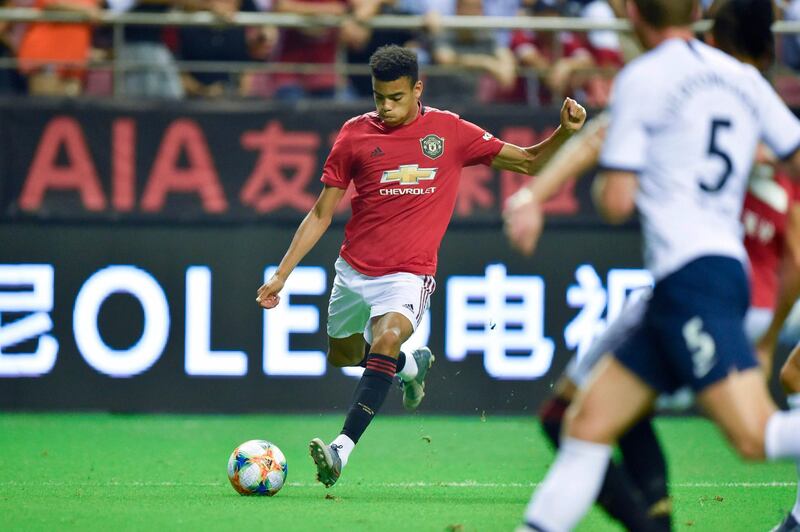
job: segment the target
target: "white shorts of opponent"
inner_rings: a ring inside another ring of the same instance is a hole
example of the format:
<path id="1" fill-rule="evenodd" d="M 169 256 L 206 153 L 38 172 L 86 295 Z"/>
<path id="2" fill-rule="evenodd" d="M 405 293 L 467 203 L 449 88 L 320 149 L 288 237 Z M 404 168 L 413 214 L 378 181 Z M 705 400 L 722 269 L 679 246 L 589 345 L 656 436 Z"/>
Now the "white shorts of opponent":
<path id="1" fill-rule="evenodd" d="M 328 335 L 333 338 L 343 338 L 362 332 L 367 343 L 372 343 L 370 319 L 391 312 L 400 313 L 409 320 L 415 331 L 429 305 L 430 299 L 436 287 L 435 279 L 429 275 L 418 275 L 400 272 L 377 277 L 367 276 L 355 270 L 340 256 L 335 263 L 336 273 L 329 302 L 327 329 Z"/>

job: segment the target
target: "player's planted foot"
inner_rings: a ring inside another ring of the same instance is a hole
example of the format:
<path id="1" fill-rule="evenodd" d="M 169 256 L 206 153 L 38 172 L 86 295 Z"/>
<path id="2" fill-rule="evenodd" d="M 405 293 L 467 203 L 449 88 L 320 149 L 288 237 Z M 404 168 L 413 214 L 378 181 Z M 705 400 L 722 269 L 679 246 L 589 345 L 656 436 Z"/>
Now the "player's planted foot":
<path id="1" fill-rule="evenodd" d="M 315 438 L 310 441 L 309 446 L 310 454 L 317 468 L 317 479 L 328 488 L 332 487 L 337 481 L 340 476 L 342 468 L 342 462 L 339 456 L 337 445 L 326 445 L 320 438 Z"/>
<path id="2" fill-rule="evenodd" d="M 800 532 L 800 525 L 792 513 L 789 513 L 785 519 L 778 525 L 774 528 L 773 528 L 771 532 Z"/>
<path id="3" fill-rule="evenodd" d="M 406 410 L 412 411 L 417 409 L 425 394 L 424 390 L 426 374 L 436 359 L 428 347 L 421 347 L 413 352 L 412 355 L 417 365 L 417 374 L 415 378 L 407 381 L 402 381 L 403 387 L 403 404 Z"/>

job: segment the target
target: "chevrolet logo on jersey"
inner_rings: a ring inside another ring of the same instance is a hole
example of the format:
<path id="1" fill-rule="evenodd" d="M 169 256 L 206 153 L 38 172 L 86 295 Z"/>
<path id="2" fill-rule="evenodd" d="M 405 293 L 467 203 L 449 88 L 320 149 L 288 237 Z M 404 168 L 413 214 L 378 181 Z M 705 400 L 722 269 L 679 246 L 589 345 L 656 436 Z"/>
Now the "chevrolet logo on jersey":
<path id="1" fill-rule="evenodd" d="M 402 185 L 417 185 L 422 180 L 432 180 L 436 177 L 437 168 L 421 168 L 416 164 L 411 165 L 401 165 L 399 169 L 384 171 L 381 179 L 381 183 L 398 183 Z"/>

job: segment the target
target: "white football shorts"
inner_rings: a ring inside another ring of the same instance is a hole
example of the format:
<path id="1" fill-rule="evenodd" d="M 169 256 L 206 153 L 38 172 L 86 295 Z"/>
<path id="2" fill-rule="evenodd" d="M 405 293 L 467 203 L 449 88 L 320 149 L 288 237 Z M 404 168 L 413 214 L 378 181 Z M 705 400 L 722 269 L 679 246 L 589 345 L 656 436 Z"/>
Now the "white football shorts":
<path id="1" fill-rule="evenodd" d="M 340 256 L 335 263 L 336 273 L 329 302 L 328 312 L 327 333 L 331 338 L 343 338 L 362 332 L 367 343 L 372 343 L 370 319 L 391 312 L 400 313 L 408 319 L 415 331 L 429 305 L 430 297 L 435 290 L 436 284 L 434 278 L 429 275 L 418 275 L 400 272 L 377 277 L 367 276 L 355 270 Z"/>

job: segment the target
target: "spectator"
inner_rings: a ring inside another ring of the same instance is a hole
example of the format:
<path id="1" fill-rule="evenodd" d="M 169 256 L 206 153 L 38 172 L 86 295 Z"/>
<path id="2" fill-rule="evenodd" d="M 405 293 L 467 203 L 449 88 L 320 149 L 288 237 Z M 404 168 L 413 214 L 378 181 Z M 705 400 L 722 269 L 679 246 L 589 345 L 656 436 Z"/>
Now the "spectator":
<path id="1" fill-rule="evenodd" d="M 608 99 L 610 78 L 597 74 L 588 74 L 586 70 L 599 67 L 621 67 L 622 59 L 616 35 L 608 32 L 590 32 L 586 34 L 571 32 L 536 32 L 521 30 L 514 33 L 512 39 L 512 48 L 520 65 L 537 69 L 541 72 L 536 76 L 525 77 L 527 101 L 540 105 L 550 105 L 554 97 L 559 98 L 564 95 L 579 97 L 593 106 L 604 106 Z M 533 16 L 561 16 L 568 6 L 557 0 L 538 0 L 530 9 L 529 14 Z M 613 19 L 614 15 L 607 3 L 593 1 L 579 6 L 582 16 L 598 20 Z"/>
<path id="2" fill-rule="evenodd" d="M 278 45 L 280 34 L 279 29 L 275 26 L 268 25 L 257 27 L 250 27 L 246 29 L 248 52 L 251 58 L 258 61 L 267 61 L 274 56 Z M 267 98 L 272 96 L 274 92 L 271 86 L 271 75 L 263 72 L 246 72 L 241 79 L 241 93 L 243 96 Z"/>
<path id="3" fill-rule="evenodd" d="M 335 71 L 335 64 L 339 38 L 339 28 L 288 28 L 282 30 L 277 55 L 277 63 L 291 63 L 312 64 L 320 69 L 313 73 L 279 72 L 274 76 L 275 90 L 275 98 L 287 101 L 295 101 L 305 98 L 332 98 L 336 95 L 337 85 L 337 75 Z M 346 0 L 274 0 L 274 11 L 282 13 L 291 13 L 305 15 L 344 15 L 348 8 Z"/>
<path id="4" fill-rule="evenodd" d="M 5 95 L 25 93 L 27 90 L 27 85 L 24 78 L 16 68 L 0 68 L 0 95 Z M 9 59 L 15 56 L 15 47 L 13 34 L 14 28 L 12 23 L 4 21 L 0 23 L 0 58 L 5 59 Z M 10 2 L 6 1 L 1 7 L 14 7 Z"/>
<path id="5" fill-rule="evenodd" d="M 800 35 L 794 34 L 787 34 L 781 38 L 782 50 L 782 62 L 788 66 L 795 70 L 800 70 Z M 800 0 L 790 0 L 782 3 L 783 11 L 783 18 L 788 21 L 796 21 L 800 20 Z"/>
<path id="6" fill-rule="evenodd" d="M 197 27 L 185 26 L 180 28 L 178 36 L 178 54 L 182 60 L 190 61 L 235 62 L 246 62 L 255 58 L 254 53 L 261 55 L 264 51 L 257 48 L 266 43 L 269 36 L 263 33 L 260 28 L 246 28 L 239 26 L 209 26 Z M 185 94 L 189 97 L 204 97 L 215 98 L 230 94 L 241 95 L 245 93 L 244 75 L 229 72 L 189 71 L 181 74 Z M 257 9 L 251 0 L 213 0 L 218 13 L 234 13 L 238 11 L 251 12 Z"/>
<path id="7" fill-rule="evenodd" d="M 520 0 L 484 0 L 483 4 L 483 14 L 487 16 L 496 17 L 514 17 L 518 15 L 521 7 Z M 507 48 L 510 46 L 512 32 L 508 30 L 494 30 L 495 38 L 498 45 Z"/>
<path id="8" fill-rule="evenodd" d="M 577 53 L 572 57 L 557 61 L 550 76 L 549 83 L 551 89 L 559 94 L 569 93 L 573 94 L 580 89 L 586 102 L 595 107 L 605 107 L 608 102 L 612 80 L 612 75 L 600 73 L 593 74 L 581 73 L 581 70 L 596 68 L 611 68 L 615 71 L 622 67 L 623 59 L 618 34 L 613 31 L 594 30 L 577 35 L 587 53 Z M 615 20 L 615 13 L 606 0 L 571 0 L 572 11 L 567 14 L 596 22 L 605 22 Z"/>
<path id="9" fill-rule="evenodd" d="M 508 48 L 498 45 L 492 32 L 484 29 L 467 29 L 465 30 L 444 30 L 434 37 L 432 51 L 435 64 L 446 66 L 458 66 L 474 72 L 464 74 L 455 74 L 430 78 L 427 83 L 441 88 L 432 88 L 432 93 L 448 94 L 449 101 L 457 100 L 470 101 L 476 98 L 480 81 L 480 74 L 488 75 L 502 90 L 512 89 L 516 79 L 516 67 L 513 55 Z M 457 0 L 456 15 L 467 16 L 479 16 L 483 14 L 483 2 L 479 0 Z"/>
<path id="10" fill-rule="evenodd" d="M 623 58 L 623 63 L 626 64 L 640 55 L 643 51 L 640 43 L 633 33 L 629 32 L 616 33 L 620 43 L 620 48 Z M 626 13 L 625 0 L 609 0 L 609 3 L 615 16 L 619 19 L 624 19 L 627 15 Z"/>
<path id="11" fill-rule="evenodd" d="M 163 28 L 159 26 L 149 26 L 131 25 L 125 27 L 123 47 L 115 51 L 116 57 L 124 69 L 123 96 L 135 98 L 183 99 L 184 91 L 174 56 L 163 40 Z M 172 0 L 107 0 L 110 9 L 114 12 L 132 12 L 165 13 L 178 5 Z"/>
<path id="12" fill-rule="evenodd" d="M 366 64 L 369 57 L 379 47 L 386 44 L 401 44 L 416 51 L 419 65 L 428 65 L 431 61 L 429 50 L 431 35 L 441 33 L 441 16 L 456 15 L 456 0 L 354 0 L 354 20 L 360 28 L 362 39 L 348 42 L 348 64 Z M 372 31 L 364 22 L 374 14 L 414 15 L 424 17 L 425 23 L 422 31 L 412 31 L 401 29 Z M 519 8 L 519 0 L 484 0 L 483 14 L 489 16 L 515 16 Z M 371 79 L 369 75 L 355 75 L 350 77 L 351 85 L 355 96 L 364 97 L 372 95 Z M 507 47 L 510 40 L 510 31 L 494 31 L 494 37 L 500 47 Z M 371 7 L 373 11 L 370 15 L 359 20 L 358 11 L 367 12 Z"/>
<path id="13" fill-rule="evenodd" d="M 423 41 L 416 32 L 404 29 L 384 29 L 373 31 L 367 23 L 374 15 L 381 14 L 403 15 L 422 14 L 404 10 L 408 8 L 416 9 L 424 6 L 400 6 L 404 2 L 392 0 L 355 0 L 350 3 L 353 7 L 352 16 L 345 24 L 346 29 L 343 33 L 347 50 L 347 63 L 352 64 L 359 64 L 366 65 L 373 52 L 383 45 L 396 44 L 417 50 L 421 48 Z M 349 76 L 351 92 L 353 96 L 363 98 L 372 97 L 372 83 L 370 74 Z"/>
<path id="14" fill-rule="evenodd" d="M 529 104 L 542 106 L 551 104 L 553 100 L 553 95 L 547 82 L 547 75 L 560 53 L 567 58 L 581 49 L 580 43 L 574 34 L 569 32 L 537 32 L 530 30 L 515 30 L 512 35 L 511 48 L 520 66 L 538 70 L 535 75 L 526 75 L 523 79 L 524 87 L 521 92 L 518 88 L 517 93 L 524 93 L 524 98 Z M 560 0 L 535 0 L 526 4 L 523 13 L 528 16 L 535 17 L 561 17 L 564 9 L 564 3 Z"/>
<path id="15" fill-rule="evenodd" d="M 82 90 L 82 82 L 90 52 L 92 32 L 92 22 L 98 20 L 100 16 L 97 0 L 37 0 L 35 6 L 41 10 L 76 12 L 86 16 L 90 22 L 68 24 L 39 22 L 29 24 L 22 38 L 18 52 L 20 71 L 27 76 L 29 91 L 33 95 L 60 96 L 78 96 Z"/>
<path id="16" fill-rule="evenodd" d="M 397 12 L 424 16 L 426 20 L 425 29 L 426 33 L 439 33 L 441 26 L 440 17 L 445 16 L 451 16 L 456 14 L 457 0 L 397 0 L 395 3 Z M 517 16 L 521 5 L 519 0 L 483 0 L 483 15 L 495 17 L 512 17 Z M 494 35 L 498 45 L 502 47 L 508 47 L 511 39 L 511 32 L 507 30 L 494 30 Z M 423 54 L 424 50 L 419 49 L 418 55 Z M 428 41 L 422 40 L 423 44 Z"/>

